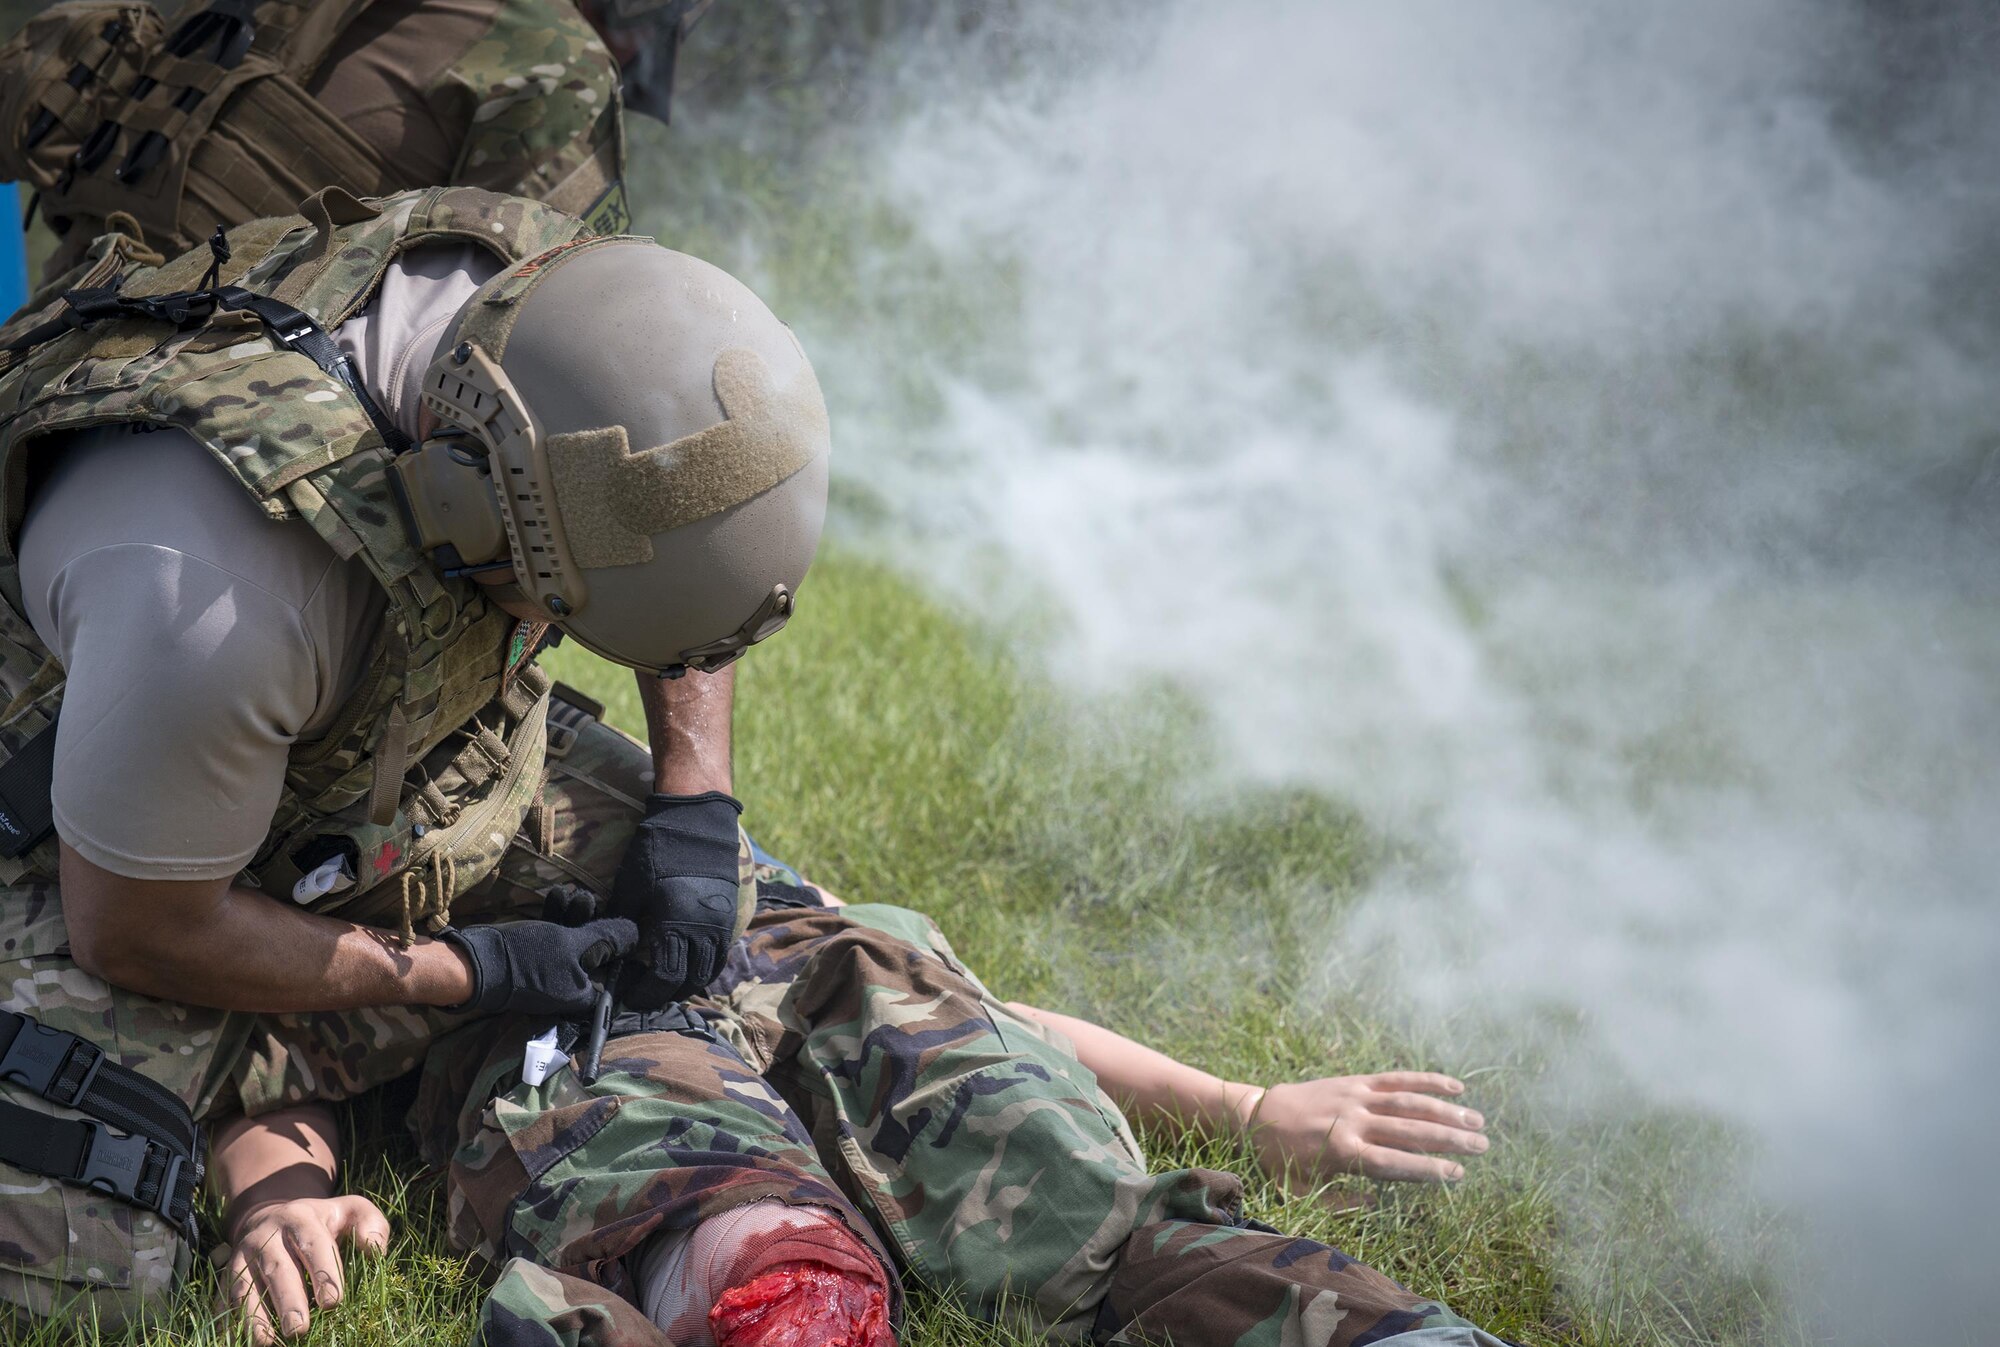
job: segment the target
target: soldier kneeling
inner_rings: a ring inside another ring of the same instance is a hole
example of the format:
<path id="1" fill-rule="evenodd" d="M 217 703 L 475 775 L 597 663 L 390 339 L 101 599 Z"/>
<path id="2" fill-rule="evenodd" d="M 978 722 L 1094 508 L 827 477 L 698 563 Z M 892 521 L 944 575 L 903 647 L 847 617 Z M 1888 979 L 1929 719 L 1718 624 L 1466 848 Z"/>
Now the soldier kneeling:
<path id="1" fill-rule="evenodd" d="M 604 237 L 537 201 L 444 187 L 366 201 L 328 190 L 293 216 L 250 222 L 165 265 L 125 235 L 99 238 L 53 298 L 0 331 L 0 822 L 0 1306 L 119 1323 L 160 1306 L 188 1267 L 208 1123 L 362 1091 L 415 1067 L 437 1033 L 498 1012 L 582 1017 L 600 1000 L 599 970 L 630 954 L 633 983 L 660 1004 L 706 983 L 750 917 L 755 895 L 735 801 L 716 789 L 669 794 L 644 750 L 588 778 L 536 653 L 560 635 L 643 672 L 701 679 L 785 624 L 821 531 L 830 440 L 820 389 L 795 338 L 745 287 L 714 268 L 640 238 Z M 576 927 L 540 919 L 544 890 L 565 880 L 613 895 L 615 912 Z"/>

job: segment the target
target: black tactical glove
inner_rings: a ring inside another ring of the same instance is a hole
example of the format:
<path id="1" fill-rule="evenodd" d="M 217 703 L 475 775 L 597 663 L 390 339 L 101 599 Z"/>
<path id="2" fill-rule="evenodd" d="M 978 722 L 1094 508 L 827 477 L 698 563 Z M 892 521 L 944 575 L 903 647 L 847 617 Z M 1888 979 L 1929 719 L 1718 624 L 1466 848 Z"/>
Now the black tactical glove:
<path id="1" fill-rule="evenodd" d="M 618 999 L 628 1010 L 655 1010 L 703 990 L 721 970 L 734 932 L 738 901 L 738 818 L 742 805 L 727 794 L 712 792 L 694 796 L 651 795 L 646 814 L 625 854 L 612 889 L 610 912 L 637 924 L 640 944 L 619 979 Z"/>
<path id="2" fill-rule="evenodd" d="M 606 915 L 607 899 L 581 884 L 567 883 L 551 887 L 544 894 L 544 906 L 540 919 L 571 927 L 578 927 Z"/>
<path id="3" fill-rule="evenodd" d="M 456 1012 L 495 1013 L 503 1011 L 577 1019 L 589 1016 L 599 987 L 592 977 L 634 950 L 639 935 L 629 920 L 606 918 L 572 928 L 547 921 L 526 921 L 448 929 L 440 935 L 466 953 L 473 971 L 474 991 L 466 1003 L 446 1008 Z"/>

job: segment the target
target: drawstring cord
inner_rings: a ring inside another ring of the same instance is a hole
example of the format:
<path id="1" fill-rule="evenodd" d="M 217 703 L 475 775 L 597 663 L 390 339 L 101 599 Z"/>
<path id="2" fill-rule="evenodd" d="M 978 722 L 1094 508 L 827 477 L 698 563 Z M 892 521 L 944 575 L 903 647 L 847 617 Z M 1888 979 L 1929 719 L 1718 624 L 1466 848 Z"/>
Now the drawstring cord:
<path id="1" fill-rule="evenodd" d="M 455 858 L 442 849 L 433 855 L 433 872 L 437 882 L 437 906 L 428 913 L 427 925 L 433 935 L 449 925 L 451 904 L 455 896 L 457 883 Z"/>
<path id="2" fill-rule="evenodd" d="M 451 905 L 457 889 L 457 869 L 455 859 L 442 847 L 431 856 L 431 883 L 427 884 L 414 867 L 405 870 L 401 877 L 401 916 L 400 939 L 405 949 L 415 942 L 415 923 L 421 918 L 433 936 L 449 925 Z"/>

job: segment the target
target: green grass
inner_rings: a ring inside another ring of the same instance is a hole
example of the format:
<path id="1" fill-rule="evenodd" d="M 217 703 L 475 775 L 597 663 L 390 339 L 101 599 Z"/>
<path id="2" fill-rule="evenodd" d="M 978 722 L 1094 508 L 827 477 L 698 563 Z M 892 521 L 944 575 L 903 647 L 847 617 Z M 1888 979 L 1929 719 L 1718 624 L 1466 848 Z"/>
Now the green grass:
<path id="1" fill-rule="evenodd" d="M 999 994 L 1099 1019 L 1222 1075 L 1261 1082 L 1402 1066 L 1436 1067 L 1468 1079 L 1497 1141 L 1453 1190 L 1340 1183 L 1311 1196 L 1288 1198 L 1226 1143 L 1146 1138 L 1156 1168 L 1207 1165 L 1246 1173 L 1252 1216 L 1336 1244 L 1502 1334 L 1528 1344 L 1766 1343 L 1781 1333 L 1761 1261 L 1717 1240 L 1691 1205 L 1730 1139 L 1695 1119 L 1647 1116 L 1587 1135 L 1543 1130 L 1522 1101 L 1538 1068 L 1522 1055 L 1487 1060 L 1403 1037 L 1343 982 L 1329 998 L 1321 953 L 1344 907 L 1385 853 L 1348 813 L 1311 797 L 1271 793 L 1219 810 L 1190 803 L 1186 785 L 1204 770 L 1200 722 L 1165 690 L 1081 706 L 1055 692 L 886 570 L 838 551 L 816 567 L 793 626 L 741 665 L 737 770 L 748 822 L 766 846 L 847 897 L 900 902 L 929 911 Z M 444 1245 L 442 1181 L 419 1173 L 392 1098 L 349 1109 L 351 1186 L 374 1197 L 394 1218 L 398 1237 L 388 1260 L 355 1267 L 348 1303 L 318 1317 L 308 1342 L 333 1345 L 463 1340 L 479 1296 L 478 1274 Z M 999 1345 L 1028 1339 L 974 1322 L 954 1305 L 918 1298 L 909 1343 Z M 214 1288 L 204 1272 L 168 1325 L 110 1341 L 190 1344 L 236 1340 L 202 1311 Z M 629 675 L 572 652 L 556 652 L 555 671 L 602 697 L 625 726 L 640 724 Z M 41 1347 L 76 1340 L 77 1325 L 52 1325 L 19 1341 Z"/>

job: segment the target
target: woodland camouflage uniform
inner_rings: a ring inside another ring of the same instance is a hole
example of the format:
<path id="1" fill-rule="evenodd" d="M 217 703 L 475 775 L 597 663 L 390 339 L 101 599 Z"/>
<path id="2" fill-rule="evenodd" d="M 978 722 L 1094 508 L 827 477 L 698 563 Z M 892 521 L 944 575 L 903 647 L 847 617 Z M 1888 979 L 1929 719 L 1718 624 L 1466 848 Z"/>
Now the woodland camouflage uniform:
<path id="1" fill-rule="evenodd" d="M 521 1043 L 541 1027 L 507 1019 L 474 1025 L 433 1048 L 411 1122 L 430 1163 L 448 1169 L 451 1238 L 499 1270 L 476 1337 L 490 1347 L 669 1347 L 669 1340 L 634 1307 L 626 1258 L 657 1232 L 682 1230 L 737 1205 L 770 1198 L 828 1208 L 909 1283 L 954 1294 L 978 1314 L 1018 1314 L 1061 1339 L 1275 1347 L 1349 1347 L 1417 1329 L 1463 1328 L 1462 1343 L 1494 1343 L 1455 1316 L 1331 1248 L 1244 1221 L 1239 1180 L 1208 1169 L 1151 1174 L 1122 1114 L 1059 1036 L 1012 1013 L 959 961 L 936 926 L 915 912 L 878 904 L 829 909 L 764 866 L 759 911 L 710 992 L 692 1002 L 698 1024 L 613 1038 L 591 1087 L 565 1068 L 533 1088 L 520 1081 Z"/>

